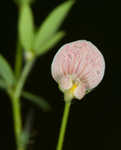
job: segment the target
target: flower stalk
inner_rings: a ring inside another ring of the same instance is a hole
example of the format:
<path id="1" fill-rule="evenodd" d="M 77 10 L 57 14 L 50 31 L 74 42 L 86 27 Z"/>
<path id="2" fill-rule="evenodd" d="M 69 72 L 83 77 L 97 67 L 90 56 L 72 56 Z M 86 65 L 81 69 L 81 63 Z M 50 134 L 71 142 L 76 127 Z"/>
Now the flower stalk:
<path id="1" fill-rule="evenodd" d="M 71 104 L 71 101 L 69 100 L 67 101 L 65 101 L 65 106 L 63 116 L 61 125 L 60 129 L 60 133 L 59 136 L 56 150 L 62 150 L 63 146 L 64 139 L 66 128 L 69 115 L 70 108 Z"/>

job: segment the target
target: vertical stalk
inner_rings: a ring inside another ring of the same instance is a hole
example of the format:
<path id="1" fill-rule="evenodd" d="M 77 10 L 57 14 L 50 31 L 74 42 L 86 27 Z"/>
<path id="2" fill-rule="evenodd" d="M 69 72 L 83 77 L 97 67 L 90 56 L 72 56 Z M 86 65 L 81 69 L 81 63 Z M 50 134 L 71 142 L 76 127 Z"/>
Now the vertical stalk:
<path id="1" fill-rule="evenodd" d="M 22 129 L 21 113 L 20 110 L 21 110 L 20 103 L 20 96 L 25 82 L 33 63 L 33 61 L 28 61 L 25 66 L 20 77 L 20 78 L 17 83 L 16 86 L 15 90 L 12 92 L 9 91 L 8 93 L 9 93 L 12 103 L 13 111 L 14 124 L 14 128 L 16 140 L 17 146 L 17 150 L 23 150 L 25 149 L 21 147 L 21 141 L 20 137 L 21 139 Z"/>
<path id="2" fill-rule="evenodd" d="M 18 36 L 17 46 L 16 50 L 15 65 L 15 75 L 17 80 L 16 87 L 12 93 L 11 95 L 11 92 L 8 92 L 10 96 L 12 103 L 13 112 L 14 126 L 15 137 L 16 137 L 17 150 L 24 150 L 24 148 L 20 146 L 21 142 L 20 144 L 21 141 L 20 140 L 22 132 L 22 125 L 21 114 L 20 97 L 23 87 L 30 70 L 31 70 L 32 65 L 33 61 L 29 62 L 27 62 L 24 68 L 22 73 L 21 74 L 22 66 L 22 47 L 20 42 L 19 35 Z"/>
<path id="3" fill-rule="evenodd" d="M 17 46 L 16 52 L 15 65 L 15 73 L 16 79 L 18 79 L 20 75 L 22 67 L 22 48 L 18 37 Z"/>
<path id="4" fill-rule="evenodd" d="M 20 76 L 21 69 L 22 59 L 22 52 L 21 47 L 18 47 L 17 53 L 19 53 L 16 56 L 16 63 L 17 63 L 15 67 L 16 76 L 17 80 L 16 86 L 13 92 L 11 93 L 10 91 L 9 93 L 12 103 L 13 111 L 14 127 L 15 134 L 17 147 L 17 150 L 24 150 L 24 149 L 21 145 L 21 141 L 22 127 L 21 112 L 20 113 L 21 109 L 20 102 L 20 97 L 24 84 L 29 73 L 31 69 L 33 62 L 33 60 L 27 61 L 24 68 L 22 72 Z M 19 42 L 18 44 L 20 44 Z"/>
<path id="5" fill-rule="evenodd" d="M 14 95 L 16 98 L 19 98 L 21 94 L 24 84 L 29 73 L 32 67 L 34 60 L 33 58 L 33 60 L 27 61 L 21 75 L 20 79 L 19 79 L 17 84 L 16 87 Z"/>
<path id="6" fill-rule="evenodd" d="M 62 121 L 60 131 L 58 142 L 56 150 L 62 150 L 64 139 L 66 128 L 69 114 L 70 107 L 71 105 L 71 101 L 67 101 L 66 100 L 65 105 Z"/>
<path id="7" fill-rule="evenodd" d="M 13 110 L 13 114 L 14 130 L 16 140 L 17 150 L 24 150 L 20 145 L 20 141 L 22 130 L 22 123 L 21 114 L 21 110 L 20 99 L 18 98 L 14 98 L 14 96 L 11 96 L 12 106 Z M 19 38 L 18 37 L 17 46 L 16 52 L 15 65 L 15 75 L 17 80 L 19 79 L 22 67 L 22 48 L 20 44 Z"/>
<path id="8" fill-rule="evenodd" d="M 20 109 L 21 111 L 20 102 L 20 96 L 25 82 L 33 63 L 33 61 L 28 61 L 25 66 L 20 77 L 20 78 L 17 83 L 16 86 L 15 90 L 12 92 L 8 91 L 9 94 L 12 102 L 13 111 L 14 127 L 15 134 L 17 146 L 17 150 L 24 150 L 23 146 L 22 148 L 21 146 L 21 142 L 22 126 L 21 114 Z"/>
<path id="9" fill-rule="evenodd" d="M 11 96 L 12 106 L 13 110 L 13 114 L 14 128 L 16 140 L 17 148 L 17 150 L 23 150 L 20 146 L 20 137 L 21 139 L 20 135 L 21 137 L 22 127 L 21 112 L 20 111 L 21 109 L 20 104 L 20 100 L 19 99 L 15 99 L 15 98 Z"/>

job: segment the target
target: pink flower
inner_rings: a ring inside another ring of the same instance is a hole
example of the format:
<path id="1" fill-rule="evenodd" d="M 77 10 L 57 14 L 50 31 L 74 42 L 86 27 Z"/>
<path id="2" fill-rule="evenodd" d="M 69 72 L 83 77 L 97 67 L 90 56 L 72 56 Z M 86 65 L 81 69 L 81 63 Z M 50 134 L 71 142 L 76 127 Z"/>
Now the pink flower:
<path id="1" fill-rule="evenodd" d="M 90 42 L 85 40 L 81 40 L 77 41 L 66 44 L 60 48 L 60 49 L 55 56 L 52 63 L 51 69 L 52 75 L 54 79 L 59 85 L 60 89 L 65 93 L 71 93 L 71 96 L 74 97 L 78 99 L 82 99 L 85 95 L 87 90 L 90 90 L 96 87 L 101 81 L 104 75 L 105 67 L 105 62 L 103 56 L 99 50 Z"/>

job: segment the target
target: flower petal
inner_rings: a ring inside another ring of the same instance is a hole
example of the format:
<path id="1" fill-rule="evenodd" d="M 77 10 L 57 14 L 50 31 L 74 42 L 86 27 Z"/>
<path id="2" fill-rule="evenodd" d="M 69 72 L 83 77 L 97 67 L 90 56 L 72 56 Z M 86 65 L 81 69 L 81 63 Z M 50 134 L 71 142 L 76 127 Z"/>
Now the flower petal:
<path id="1" fill-rule="evenodd" d="M 63 81 L 64 85 L 61 84 L 61 86 L 67 87 L 71 87 L 68 85 L 71 85 L 69 81 L 69 80 L 65 79 L 68 77 L 66 76 L 71 76 L 72 80 L 72 82 L 77 80 L 78 78 L 81 84 L 82 80 L 83 81 L 88 89 L 91 89 L 96 87 L 101 81 L 104 75 L 105 67 L 105 62 L 102 54 L 101 53 L 92 43 L 85 40 L 81 40 L 77 41 L 66 44 L 60 48 L 60 49 L 55 56 L 53 61 L 51 69 L 53 78 L 58 82 Z M 67 82 L 67 86 L 66 84 L 65 82 Z"/>
<path id="2" fill-rule="evenodd" d="M 70 89 L 72 86 L 72 81 L 70 77 L 69 76 L 65 76 L 67 77 L 64 77 L 60 80 L 59 85 L 60 89 L 64 92 L 66 90 Z"/>
<path id="3" fill-rule="evenodd" d="M 86 92 L 86 88 L 84 83 L 83 82 L 81 83 L 80 84 L 75 90 L 74 93 L 74 97 L 80 100 L 85 96 Z"/>

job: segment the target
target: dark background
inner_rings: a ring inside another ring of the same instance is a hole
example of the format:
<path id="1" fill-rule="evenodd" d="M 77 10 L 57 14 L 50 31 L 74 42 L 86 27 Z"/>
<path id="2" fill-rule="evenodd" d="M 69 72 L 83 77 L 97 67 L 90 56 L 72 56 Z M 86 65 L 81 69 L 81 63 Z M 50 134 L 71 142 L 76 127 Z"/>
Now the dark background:
<path id="1" fill-rule="evenodd" d="M 100 85 L 91 93 L 89 94 L 81 101 L 74 100 L 72 105 L 65 138 L 64 146 L 63 150 L 79 150 L 77 149 L 86 150 L 90 149 L 97 150 L 108 150 L 112 149 L 121 150 L 121 93 L 121 35 L 121 5 L 119 1 L 87 1 L 77 0 L 76 3 L 71 10 L 68 16 L 61 27 L 61 29 L 65 30 L 67 34 L 63 40 L 48 53 L 39 58 L 33 68 L 26 83 L 25 89 L 44 97 L 49 102 L 53 108 L 51 112 L 44 112 L 33 104 L 25 100 L 22 100 L 22 108 L 23 120 L 25 120 L 27 116 L 27 112 L 31 109 L 33 110 L 33 127 L 31 141 L 29 148 L 29 150 L 41 150 L 39 149 L 48 150 L 54 150 L 56 146 L 64 105 L 63 94 L 58 90 L 57 85 L 53 79 L 52 79 L 50 70 L 52 59 L 57 51 L 63 44 L 81 39 L 85 39 L 93 42 L 100 50 L 104 56 L 106 63 L 106 70 L 104 78 Z M 0 3 L 0 51 L 7 59 L 14 68 L 14 63 L 17 34 L 17 27 L 18 11 L 16 6 L 12 0 L 5 0 Z M 10 101 L 4 92 L 0 90 L 0 146 L 7 150 L 15 150 L 15 141 L 13 131 L 13 122 L 11 105 Z M 43 19 L 47 16 L 50 11 L 62 2 L 61 0 L 36 0 L 32 7 L 35 18 L 36 27 L 40 25 Z"/>

